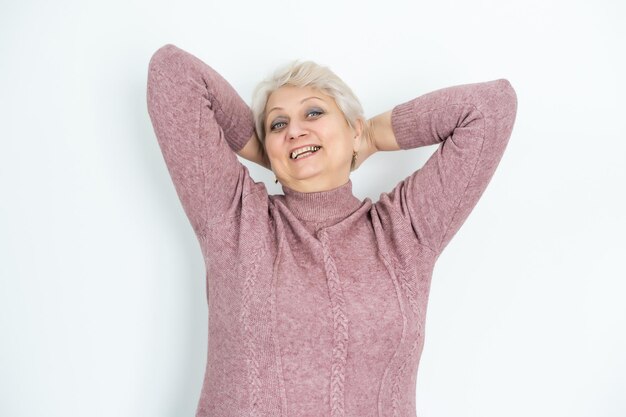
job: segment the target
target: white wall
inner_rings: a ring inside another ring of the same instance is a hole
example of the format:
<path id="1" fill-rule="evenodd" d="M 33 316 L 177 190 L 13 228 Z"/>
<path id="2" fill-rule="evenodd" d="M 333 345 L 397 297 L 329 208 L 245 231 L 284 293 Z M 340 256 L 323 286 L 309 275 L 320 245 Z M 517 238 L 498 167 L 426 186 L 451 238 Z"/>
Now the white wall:
<path id="1" fill-rule="evenodd" d="M 434 272 L 427 321 L 427 334 L 417 382 L 418 416 L 514 417 L 518 416 L 619 417 L 626 415 L 626 274 L 625 121 L 624 2 L 612 1 L 497 1 L 330 1 L 180 2 L 128 1 L 86 2 L 4 1 L 0 6 L 0 193 L 0 417 L 129 416 L 193 416 L 199 396 L 206 357 L 208 323 L 203 260 L 197 241 L 181 207 L 163 161 L 146 109 L 147 64 L 154 50 L 170 42 L 204 59 L 225 76 L 249 104 L 254 85 L 278 65 L 295 58 L 313 59 L 332 68 L 355 90 L 369 117 L 432 90 L 456 84 L 508 78 L 518 94 L 518 114 L 509 146 L 482 200 L 439 259 Z M 355 195 L 374 199 L 423 164 L 435 147 L 376 154 L 352 175 Z M 256 180 L 265 182 L 270 193 L 282 193 L 270 172 L 242 158 Z"/>

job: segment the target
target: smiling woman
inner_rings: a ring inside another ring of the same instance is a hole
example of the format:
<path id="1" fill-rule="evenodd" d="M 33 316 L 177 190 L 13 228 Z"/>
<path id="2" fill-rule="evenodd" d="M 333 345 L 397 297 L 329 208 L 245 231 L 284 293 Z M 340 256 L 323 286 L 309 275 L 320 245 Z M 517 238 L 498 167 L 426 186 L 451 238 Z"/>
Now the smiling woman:
<path id="1" fill-rule="evenodd" d="M 240 154 L 245 158 L 261 164 L 275 173 L 276 181 L 295 190 L 310 192 L 329 190 L 343 184 L 348 180 L 350 172 L 356 169 L 368 158 L 377 151 L 400 150 L 391 125 L 391 110 L 366 120 L 359 100 L 345 82 L 327 67 L 311 61 L 294 60 L 278 69 L 270 76 L 258 84 L 253 94 L 252 109 L 255 122 L 255 133 L 252 140 Z M 292 145 L 283 145 L 291 148 L 314 144 L 321 147 L 320 158 L 316 158 L 316 168 L 291 165 L 280 159 L 283 149 L 274 149 L 278 140 Z M 325 137 L 315 136 L 324 131 Z"/>
<path id="2" fill-rule="evenodd" d="M 263 124 L 265 137 L 264 141 L 265 149 L 273 171 L 282 184 L 298 191 L 311 192 L 333 189 L 346 183 L 349 177 L 350 169 L 354 166 L 355 156 L 360 149 L 364 123 L 363 118 L 359 117 L 351 124 L 332 98 L 316 88 L 309 86 L 304 87 L 285 85 L 273 91 L 267 102 L 267 107 L 272 109 L 267 114 L 267 122 Z M 308 148 L 308 152 L 297 158 L 292 157 L 293 152 Z M 314 147 L 320 150 L 314 151 Z"/>
<path id="3" fill-rule="evenodd" d="M 427 300 L 435 262 L 470 214 L 494 174 L 511 135 L 517 111 L 517 95 L 507 79 L 446 87 L 419 96 L 365 122 L 359 102 L 343 82 L 311 63 L 289 67 L 256 89 L 252 111 L 224 78 L 201 59 L 169 43 L 155 51 L 149 63 L 147 90 L 148 110 L 161 151 L 183 207 L 198 238 L 205 261 L 209 323 L 209 340 L 205 376 L 195 417 L 220 417 L 245 415 L 359 417 L 367 415 L 414 416 L 417 372 L 424 343 Z M 355 151 L 360 159 L 378 150 L 410 149 L 439 143 L 427 162 L 374 202 L 354 197 L 349 173 Z M 280 177 L 284 194 L 269 194 L 263 182 L 255 182 L 235 154 L 244 152 L 270 167 Z M 267 150 L 267 158 L 258 158 L 259 150 Z"/>

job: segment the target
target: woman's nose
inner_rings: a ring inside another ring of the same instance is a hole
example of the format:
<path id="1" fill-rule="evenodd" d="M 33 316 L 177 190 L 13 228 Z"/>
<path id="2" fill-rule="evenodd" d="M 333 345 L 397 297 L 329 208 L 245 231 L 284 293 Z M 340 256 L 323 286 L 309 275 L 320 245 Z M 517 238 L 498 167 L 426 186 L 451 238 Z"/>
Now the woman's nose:
<path id="1" fill-rule="evenodd" d="M 288 135 L 289 139 L 297 138 L 306 134 L 306 132 L 303 126 L 297 121 L 291 121 L 288 126 Z"/>

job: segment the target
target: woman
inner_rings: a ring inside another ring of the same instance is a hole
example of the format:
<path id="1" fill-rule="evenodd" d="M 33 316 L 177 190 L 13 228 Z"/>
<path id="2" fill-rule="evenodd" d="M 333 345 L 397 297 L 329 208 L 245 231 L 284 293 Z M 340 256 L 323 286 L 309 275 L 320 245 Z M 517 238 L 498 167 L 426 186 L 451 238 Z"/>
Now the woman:
<path id="1" fill-rule="evenodd" d="M 517 108 L 516 92 L 506 79 L 454 86 L 423 94 L 369 120 L 363 119 L 361 107 L 349 88 L 328 69 L 308 62 L 281 69 L 257 88 L 251 110 L 227 81 L 202 60 L 170 43 L 158 49 L 150 59 L 147 92 L 148 110 L 164 159 L 183 207 L 198 238 L 205 261 L 209 324 L 208 359 L 196 416 L 415 416 L 416 375 L 424 341 L 424 325 L 431 277 L 435 261 L 468 216 L 490 181 L 511 135 Z M 349 173 L 374 152 L 407 149 L 441 143 L 426 163 L 373 203 L 368 197 L 363 202 L 353 195 Z M 236 154 L 273 170 L 285 195 L 269 195 L 264 184 L 254 181 Z"/>

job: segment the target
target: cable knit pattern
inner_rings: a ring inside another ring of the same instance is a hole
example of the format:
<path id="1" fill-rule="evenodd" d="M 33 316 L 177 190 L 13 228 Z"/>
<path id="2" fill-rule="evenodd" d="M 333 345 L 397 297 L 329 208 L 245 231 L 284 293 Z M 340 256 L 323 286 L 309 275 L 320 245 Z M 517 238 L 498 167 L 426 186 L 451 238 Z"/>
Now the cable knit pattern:
<path id="1" fill-rule="evenodd" d="M 283 194 L 269 195 L 264 183 L 254 181 L 236 155 L 253 135 L 254 124 L 250 108 L 224 78 L 204 61 L 170 43 L 156 50 L 149 62 L 146 97 L 149 117 L 178 198 L 201 247 L 205 263 L 209 321 L 207 362 L 195 417 L 324 417 L 415 417 L 417 371 L 424 343 L 426 313 L 433 270 L 438 257 L 474 209 L 496 170 L 511 135 L 517 111 L 517 95 L 508 80 L 502 79 L 452 86 L 428 92 L 394 106 L 391 115 L 393 133 L 401 150 L 438 144 L 428 160 L 375 202 L 368 198 L 361 200 L 353 196 L 351 180 L 333 189 L 308 194 L 283 186 Z"/>
<path id="2" fill-rule="evenodd" d="M 391 265 L 388 259 L 389 256 L 386 245 L 382 245 L 383 255 L 383 259 L 395 286 L 398 294 L 398 304 L 399 304 L 402 316 L 402 336 L 398 344 L 398 347 L 392 359 L 395 360 L 401 356 L 401 347 L 407 338 L 407 316 L 404 307 L 404 303 L 397 289 L 399 286 L 398 279 L 393 269 L 393 265 Z M 395 417 L 400 413 L 400 408 L 401 406 L 398 399 L 401 394 L 401 389 L 398 377 L 399 369 L 403 368 L 400 366 L 398 370 L 394 369 L 396 361 L 391 361 L 385 372 L 392 372 L 389 377 L 392 381 L 391 390 L 392 395 L 391 400 L 392 415 Z M 379 414 L 384 415 L 383 408 L 379 402 Z"/>
<path id="3" fill-rule="evenodd" d="M 392 264 L 395 266 L 396 274 L 399 278 L 399 281 L 403 291 L 406 295 L 410 306 L 414 314 L 417 315 L 419 309 L 416 297 L 416 292 L 414 288 L 413 289 L 413 284 L 408 278 L 407 272 L 400 261 L 396 256 L 392 256 Z"/>
<path id="4" fill-rule="evenodd" d="M 323 252 L 325 269 L 328 279 L 328 284 L 329 294 L 332 306 L 334 325 L 334 340 L 332 358 L 332 370 L 330 386 L 331 396 L 331 417 L 342 417 L 345 415 L 344 408 L 344 393 L 345 371 L 348 341 L 349 338 L 348 321 L 345 310 L 345 302 L 341 286 L 333 259 L 330 253 L 328 235 L 323 229 L 319 232 Z"/>
<path id="5" fill-rule="evenodd" d="M 402 399 L 401 396 L 403 393 L 407 393 L 407 389 L 402 389 L 402 382 L 410 370 L 411 368 L 411 360 L 417 360 L 414 355 L 421 353 L 421 351 L 417 352 L 421 345 L 419 338 L 415 338 L 409 352 L 405 359 L 402 363 L 394 380 L 392 393 L 393 392 L 392 402 L 393 408 L 393 417 L 402 417 L 406 414 L 403 414 L 401 409 L 403 402 L 411 404 L 414 408 L 415 397 Z M 416 381 L 412 381 L 410 387 L 414 387 Z"/>
<path id="6" fill-rule="evenodd" d="M 402 394 L 401 379 L 405 374 L 408 363 L 412 358 L 417 346 L 418 338 L 415 338 L 412 346 L 399 368 L 393 381 L 392 390 L 392 401 L 393 417 L 400 417 L 400 397 Z M 395 267 L 395 275 L 403 292 L 405 295 L 412 310 L 414 315 L 418 316 L 418 307 L 414 290 L 411 283 L 407 279 L 405 270 L 400 261 L 396 256 L 392 256 L 392 263 Z M 421 323 L 418 319 L 415 323 Z"/>
<path id="7" fill-rule="evenodd" d="M 256 405 L 258 402 L 261 383 L 262 383 L 259 374 L 259 364 L 257 356 L 258 350 L 253 340 L 253 336 L 255 328 L 251 323 L 250 299 L 254 296 L 255 286 L 261 255 L 261 248 L 254 249 L 251 259 L 252 259 L 251 268 L 246 277 L 242 294 L 242 303 L 241 320 L 244 331 L 244 344 L 246 351 L 246 356 L 248 375 L 248 382 L 250 389 L 250 403 L 251 411 L 250 416 L 258 416 Z"/>

